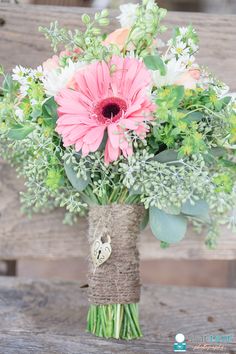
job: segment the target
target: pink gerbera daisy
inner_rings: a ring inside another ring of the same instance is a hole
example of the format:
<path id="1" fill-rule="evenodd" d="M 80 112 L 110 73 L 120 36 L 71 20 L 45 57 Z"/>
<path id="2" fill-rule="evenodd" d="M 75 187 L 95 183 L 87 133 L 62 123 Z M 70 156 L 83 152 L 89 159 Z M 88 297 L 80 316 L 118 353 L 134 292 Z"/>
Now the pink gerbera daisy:
<path id="1" fill-rule="evenodd" d="M 151 113 L 154 107 L 148 96 L 147 90 L 151 83 L 151 78 L 149 73 L 142 62 L 133 58 L 125 58 L 113 56 L 109 63 L 104 61 L 92 63 L 83 69 L 77 72 L 74 77 L 75 85 L 75 90 L 69 89 L 63 89 L 55 99 L 59 106 L 58 111 L 59 116 L 57 123 L 56 131 L 62 135 L 64 146 L 75 145 L 75 150 L 79 152 L 82 148 L 82 155 L 85 156 L 91 152 L 95 152 L 100 146 L 106 131 L 107 133 L 107 140 L 105 150 L 105 162 L 108 163 L 117 160 L 121 153 L 125 156 L 131 155 L 133 151 L 132 144 L 132 135 L 137 134 L 141 139 L 145 138 L 148 129 L 147 122 L 152 119 Z"/>

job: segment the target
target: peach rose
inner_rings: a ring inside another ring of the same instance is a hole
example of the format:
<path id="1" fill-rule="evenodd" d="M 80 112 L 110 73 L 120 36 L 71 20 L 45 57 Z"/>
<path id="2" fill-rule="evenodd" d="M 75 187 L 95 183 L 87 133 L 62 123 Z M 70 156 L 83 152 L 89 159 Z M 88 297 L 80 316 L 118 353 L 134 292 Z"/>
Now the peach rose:
<path id="1" fill-rule="evenodd" d="M 58 68 L 59 66 L 59 57 L 56 55 L 54 55 L 54 56 L 45 61 L 42 65 L 43 65 L 43 68 L 45 72 L 49 72 L 53 70 Z"/>
<path id="2" fill-rule="evenodd" d="M 125 43 L 127 40 L 129 35 L 130 29 L 128 28 L 120 28 L 109 34 L 103 43 L 106 46 L 110 44 L 116 44 L 119 48 L 121 51 L 124 47 Z"/>
<path id="3" fill-rule="evenodd" d="M 175 84 L 179 85 L 183 85 L 184 87 L 188 89 L 192 89 L 196 88 L 197 81 L 199 81 L 200 77 L 200 70 L 198 69 L 189 69 L 189 70 L 183 73 L 178 79 L 175 83 Z"/>

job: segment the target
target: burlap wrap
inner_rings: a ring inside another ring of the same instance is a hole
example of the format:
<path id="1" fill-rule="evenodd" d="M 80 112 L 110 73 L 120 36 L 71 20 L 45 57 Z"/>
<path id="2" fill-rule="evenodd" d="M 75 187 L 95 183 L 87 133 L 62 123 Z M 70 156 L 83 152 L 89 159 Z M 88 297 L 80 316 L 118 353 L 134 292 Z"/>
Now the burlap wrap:
<path id="1" fill-rule="evenodd" d="M 90 207 L 89 216 L 89 241 L 90 247 L 97 236 L 102 236 L 106 241 L 106 235 L 110 235 L 111 241 L 112 252 L 109 259 L 99 267 L 95 269 L 91 256 L 89 258 L 89 272 L 88 277 L 89 287 L 88 294 L 89 302 L 93 304 L 122 304 L 135 303 L 139 302 L 140 296 L 139 258 L 139 252 L 137 246 L 140 222 L 143 215 L 143 210 L 142 206 L 136 205 L 130 205 L 112 204 L 103 206 L 94 206 Z"/>

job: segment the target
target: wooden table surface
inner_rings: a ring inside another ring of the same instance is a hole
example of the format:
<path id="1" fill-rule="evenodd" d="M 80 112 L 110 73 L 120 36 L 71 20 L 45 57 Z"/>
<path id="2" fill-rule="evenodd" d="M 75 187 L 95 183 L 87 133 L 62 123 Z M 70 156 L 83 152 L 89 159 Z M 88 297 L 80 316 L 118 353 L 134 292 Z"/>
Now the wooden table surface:
<path id="1" fill-rule="evenodd" d="M 88 309 L 86 289 L 81 289 L 79 282 L 45 281 L 37 281 L 8 278 L 0 278 L 0 354 L 92 354 L 96 353 L 111 354 L 119 353 L 126 354 L 171 354 L 176 333 L 183 333 L 187 340 L 187 353 L 209 353 L 236 354 L 236 290 L 220 289 L 165 287 L 151 286 L 143 286 L 140 307 L 140 320 L 144 336 L 142 339 L 128 342 L 123 341 L 99 339 L 85 332 L 87 308 Z M 233 336 L 231 343 L 225 344 L 223 350 L 205 350 L 196 349 L 197 345 L 201 344 L 202 336 L 218 335 Z"/>
<path id="2" fill-rule="evenodd" d="M 85 12 L 94 13 L 94 9 L 84 9 L 73 7 L 63 7 L 32 5 L 0 5 L 0 63 L 9 69 L 18 64 L 33 66 L 37 66 L 50 56 L 51 52 L 49 43 L 38 31 L 38 26 L 48 26 L 51 21 L 58 20 L 61 25 L 71 28 L 81 27 L 80 15 Z M 178 25 L 182 26 L 192 24 L 196 29 L 200 38 L 200 52 L 198 56 L 199 63 L 209 66 L 217 76 L 231 86 L 232 90 L 236 90 L 236 27 L 236 15 L 220 15 L 193 13 L 169 12 L 164 22 L 169 28 L 169 30 L 164 37 L 169 36 L 174 26 Z M 115 17 L 118 12 L 110 11 L 113 18 L 109 28 L 113 29 L 119 25 Z"/>

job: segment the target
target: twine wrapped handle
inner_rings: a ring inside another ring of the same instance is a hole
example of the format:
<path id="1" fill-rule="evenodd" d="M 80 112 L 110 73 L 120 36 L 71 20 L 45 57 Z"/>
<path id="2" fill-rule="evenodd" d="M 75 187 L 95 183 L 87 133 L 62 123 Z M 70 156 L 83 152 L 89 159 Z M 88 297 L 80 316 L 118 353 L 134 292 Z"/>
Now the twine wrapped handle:
<path id="1" fill-rule="evenodd" d="M 88 298 L 90 303 L 97 305 L 122 304 L 139 303 L 140 295 L 139 257 L 139 252 L 137 247 L 138 235 L 140 231 L 139 227 L 141 219 L 143 215 L 143 206 L 136 205 L 110 204 L 112 205 L 92 206 L 89 212 L 89 243 L 91 248 L 93 243 L 98 235 L 106 240 L 109 234 L 111 241 L 112 252 L 108 260 L 100 266 L 96 268 L 90 254 L 89 261 L 89 272 L 88 276 L 89 288 Z"/>

